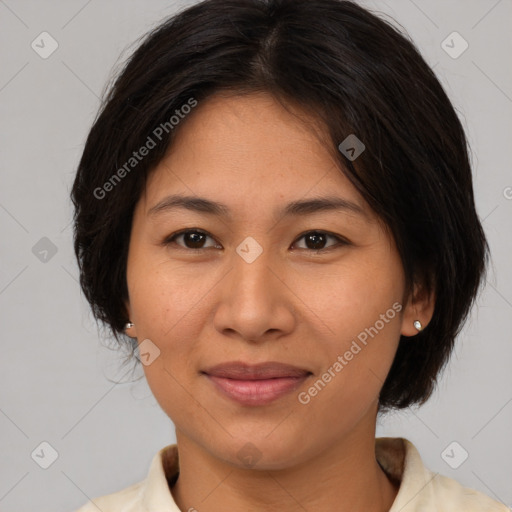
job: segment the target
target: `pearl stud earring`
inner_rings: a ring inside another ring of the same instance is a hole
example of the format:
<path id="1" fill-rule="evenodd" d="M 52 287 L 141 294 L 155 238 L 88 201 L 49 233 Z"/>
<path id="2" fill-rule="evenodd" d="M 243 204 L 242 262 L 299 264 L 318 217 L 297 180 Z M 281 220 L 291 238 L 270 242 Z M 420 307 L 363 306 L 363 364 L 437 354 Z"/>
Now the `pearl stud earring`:
<path id="1" fill-rule="evenodd" d="M 419 320 L 415 320 L 413 324 L 414 326 L 418 331 L 418 332 L 422 331 L 423 328 L 421 322 Z"/>

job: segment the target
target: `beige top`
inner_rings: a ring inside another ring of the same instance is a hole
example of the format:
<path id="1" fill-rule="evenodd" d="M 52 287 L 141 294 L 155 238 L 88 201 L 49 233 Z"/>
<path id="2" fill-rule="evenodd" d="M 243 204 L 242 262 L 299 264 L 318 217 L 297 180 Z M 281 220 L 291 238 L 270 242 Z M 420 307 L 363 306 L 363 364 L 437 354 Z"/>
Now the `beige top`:
<path id="1" fill-rule="evenodd" d="M 507 506 L 477 491 L 464 487 L 455 480 L 433 473 L 425 467 L 415 446 L 405 438 L 376 438 L 376 458 L 383 469 L 391 478 L 400 482 L 399 491 L 389 512 L 511 512 Z M 100 497 L 86 504 L 76 512 L 155 512 L 182 512 L 176 504 L 170 491 L 168 482 L 175 482 L 179 469 L 177 445 L 173 444 L 163 448 L 153 457 L 147 477 L 142 481 L 115 493 Z"/>

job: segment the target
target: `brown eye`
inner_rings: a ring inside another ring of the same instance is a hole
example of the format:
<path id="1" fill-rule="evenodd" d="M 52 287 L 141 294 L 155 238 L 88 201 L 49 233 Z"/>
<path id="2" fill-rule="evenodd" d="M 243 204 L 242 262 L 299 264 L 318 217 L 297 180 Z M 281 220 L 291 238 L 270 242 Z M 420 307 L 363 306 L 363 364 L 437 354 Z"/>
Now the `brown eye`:
<path id="1" fill-rule="evenodd" d="M 348 243 L 339 237 L 335 235 L 330 234 L 323 231 L 310 231 L 310 232 L 303 234 L 298 240 L 304 239 L 306 247 L 300 247 L 300 249 L 303 249 L 315 251 L 320 251 L 324 250 L 329 249 L 338 245 L 345 245 Z M 326 247 L 325 245 L 329 238 L 333 239 L 337 241 L 337 243 Z"/>
<path id="2" fill-rule="evenodd" d="M 176 245 L 182 248 L 199 251 L 211 248 L 222 248 L 214 243 L 210 245 L 205 245 L 206 241 L 210 239 L 215 242 L 213 238 L 207 233 L 201 230 L 195 229 L 187 229 L 173 234 L 164 240 L 163 245 L 167 246 L 172 245 Z M 298 247 L 301 249 L 319 252 L 325 251 L 338 246 L 348 245 L 348 242 L 338 236 L 322 231 L 311 231 L 302 235 L 298 240 L 304 240 L 306 247 Z M 334 240 L 335 244 L 327 245 L 329 239 Z"/>
<path id="3" fill-rule="evenodd" d="M 210 238 L 213 240 L 207 233 L 200 230 L 194 229 L 189 229 L 174 234 L 169 237 L 164 241 L 164 245 L 168 245 L 175 244 L 186 249 L 198 250 L 210 248 L 204 245 L 206 240 Z M 177 243 L 176 241 L 181 239 L 181 243 Z"/>

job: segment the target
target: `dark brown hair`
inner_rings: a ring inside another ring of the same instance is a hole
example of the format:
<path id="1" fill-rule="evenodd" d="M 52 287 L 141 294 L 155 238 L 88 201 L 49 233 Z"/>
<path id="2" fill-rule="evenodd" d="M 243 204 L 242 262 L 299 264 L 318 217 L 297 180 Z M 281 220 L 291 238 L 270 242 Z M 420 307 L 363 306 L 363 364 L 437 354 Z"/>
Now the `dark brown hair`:
<path id="1" fill-rule="evenodd" d="M 436 301 L 433 317 L 427 328 L 412 339 L 402 337 L 392 366 L 380 394 L 380 411 L 425 402 L 433 391 L 438 374 L 447 361 L 484 278 L 489 249 L 475 206 L 467 143 L 461 123 L 444 90 L 411 41 L 394 26 L 351 1 L 333 0 L 204 0 L 171 17 L 147 34 L 110 87 L 88 136 L 72 190 L 74 208 L 74 246 L 79 265 L 81 286 L 97 320 L 109 327 L 118 343 L 131 341 L 122 331 L 128 319 L 123 303 L 127 298 L 126 266 L 133 211 L 149 174 L 164 156 L 181 124 L 186 123 L 184 105 L 203 101 L 217 91 L 244 93 L 267 91 L 284 104 L 297 105 L 323 123 L 333 152 L 343 171 L 393 235 L 401 257 L 409 294 L 415 285 L 426 292 L 434 290 Z M 354 162 L 336 148 L 351 133 L 363 142 L 366 149 Z M 138 149 L 149 144 L 148 136 L 156 143 L 142 159 L 130 160 Z"/>

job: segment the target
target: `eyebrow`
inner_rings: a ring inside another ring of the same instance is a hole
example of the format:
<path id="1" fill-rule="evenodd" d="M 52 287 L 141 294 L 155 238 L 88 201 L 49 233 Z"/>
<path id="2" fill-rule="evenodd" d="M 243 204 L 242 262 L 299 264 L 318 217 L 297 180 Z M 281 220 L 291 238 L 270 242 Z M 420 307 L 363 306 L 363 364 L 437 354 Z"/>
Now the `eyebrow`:
<path id="1" fill-rule="evenodd" d="M 335 196 L 327 196 L 325 197 L 316 197 L 303 200 L 299 200 L 288 203 L 285 207 L 274 212 L 276 218 L 280 216 L 303 216 L 325 211 L 347 211 L 358 215 L 367 218 L 368 216 L 364 209 L 358 204 L 343 198 Z M 149 209 L 147 215 L 153 217 L 172 210 L 181 208 L 186 210 L 218 216 L 223 216 L 227 218 L 232 218 L 231 211 L 227 205 L 204 198 L 195 196 L 169 195 Z"/>

